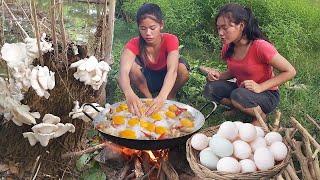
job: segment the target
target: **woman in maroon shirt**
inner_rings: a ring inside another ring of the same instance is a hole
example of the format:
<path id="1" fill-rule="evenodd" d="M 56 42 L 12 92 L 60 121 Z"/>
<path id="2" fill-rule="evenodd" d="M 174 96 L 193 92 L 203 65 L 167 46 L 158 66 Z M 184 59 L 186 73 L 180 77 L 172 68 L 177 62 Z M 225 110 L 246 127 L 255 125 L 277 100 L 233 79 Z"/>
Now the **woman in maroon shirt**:
<path id="1" fill-rule="evenodd" d="M 206 98 L 212 101 L 219 102 L 230 107 L 232 110 L 223 114 L 234 114 L 238 111 L 243 112 L 255 118 L 254 107 L 266 121 L 267 119 L 267 114 L 273 111 L 279 103 L 280 97 L 278 86 L 293 78 L 296 72 L 293 66 L 282 56 L 278 52 L 265 36 L 260 29 L 257 22 L 249 8 L 244 8 L 237 4 L 226 4 L 221 10 L 216 17 L 216 29 L 223 44 L 222 53 L 222 58 L 227 64 L 227 70 L 223 72 L 219 72 L 214 70 L 208 72 L 207 79 L 208 80 L 204 94 Z M 255 125 L 260 125 L 257 119 L 253 118 L 250 122 Z M 226 81 L 236 77 L 236 82 Z M 275 75 L 272 69 L 275 69 L 279 72 Z"/>
<path id="2" fill-rule="evenodd" d="M 161 9 L 158 5 L 147 3 L 140 7 L 137 13 L 137 22 L 139 30 L 139 36 L 130 40 L 125 47 L 122 53 L 120 62 L 119 85 L 125 96 L 129 111 L 134 114 L 140 117 L 144 114 L 141 111 L 142 103 L 140 99 L 132 89 L 131 84 L 137 88 L 146 98 L 152 98 L 152 93 L 159 92 L 145 111 L 145 115 L 148 116 L 160 110 L 167 99 L 175 99 L 176 93 L 187 81 L 189 77 L 189 65 L 185 60 L 179 57 L 179 43 L 178 38 L 174 35 L 166 33 L 160 33 L 164 26 Z"/>

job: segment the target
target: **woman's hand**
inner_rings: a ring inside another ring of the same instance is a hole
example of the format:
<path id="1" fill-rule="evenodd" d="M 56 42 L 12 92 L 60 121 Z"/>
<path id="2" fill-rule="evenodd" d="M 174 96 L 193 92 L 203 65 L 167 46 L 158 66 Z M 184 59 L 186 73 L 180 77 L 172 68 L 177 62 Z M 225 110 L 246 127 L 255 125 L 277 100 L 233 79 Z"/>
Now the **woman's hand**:
<path id="1" fill-rule="evenodd" d="M 145 113 L 146 116 L 149 116 L 156 113 L 163 108 L 164 105 L 166 101 L 166 98 L 158 95 L 151 103 L 146 110 Z"/>
<path id="2" fill-rule="evenodd" d="M 254 81 L 252 80 L 245 80 L 240 84 L 240 88 L 241 87 L 245 88 L 253 92 L 257 93 L 261 93 L 263 90 L 262 91 L 262 86 Z"/>
<path id="3" fill-rule="evenodd" d="M 126 100 L 128 107 L 129 112 L 140 117 L 143 115 L 141 109 L 143 105 L 141 99 L 134 93 L 132 93 L 126 96 Z"/>
<path id="4" fill-rule="evenodd" d="M 209 72 L 208 70 L 207 79 L 209 81 L 213 81 L 221 79 L 220 78 L 220 72 L 219 72 L 215 70 L 210 70 Z"/>

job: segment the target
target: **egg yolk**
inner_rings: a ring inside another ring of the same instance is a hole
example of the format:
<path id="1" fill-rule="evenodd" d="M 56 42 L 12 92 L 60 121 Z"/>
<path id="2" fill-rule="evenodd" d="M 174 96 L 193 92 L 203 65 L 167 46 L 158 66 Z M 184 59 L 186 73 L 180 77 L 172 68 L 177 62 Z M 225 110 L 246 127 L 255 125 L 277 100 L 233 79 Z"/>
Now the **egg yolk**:
<path id="1" fill-rule="evenodd" d="M 140 121 L 138 120 L 140 119 L 133 118 L 128 120 L 128 125 L 133 126 L 137 125 L 137 123 L 138 125 Z"/>
<path id="2" fill-rule="evenodd" d="M 154 132 L 156 128 L 155 124 L 149 123 L 147 127 L 145 127 L 145 129 L 151 132 Z"/>
<path id="3" fill-rule="evenodd" d="M 116 108 L 116 112 L 120 112 L 128 109 L 128 108 L 127 104 L 121 104 Z"/>
<path id="4" fill-rule="evenodd" d="M 176 112 L 178 109 L 178 107 L 174 105 L 170 105 L 168 108 L 169 111 Z"/>
<path id="5" fill-rule="evenodd" d="M 161 134 L 168 133 L 168 129 L 162 126 L 158 126 L 155 128 L 155 132 L 158 134 Z"/>
<path id="6" fill-rule="evenodd" d="M 117 125 L 124 124 L 125 122 L 125 118 L 122 116 L 115 116 L 112 118 L 112 122 Z"/>
<path id="7" fill-rule="evenodd" d="M 145 128 L 151 123 L 147 122 L 140 122 L 140 126 L 144 128 Z"/>
<path id="8" fill-rule="evenodd" d="M 151 104 L 152 100 L 148 100 L 144 103 L 148 106 Z"/>
<path id="9" fill-rule="evenodd" d="M 133 139 L 137 139 L 136 135 L 134 130 L 127 129 L 120 132 L 120 137 L 124 138 Z"/>
<path id="10" fill-rule="evenodd" d="M 156 113 L 152 115 L 151 118 L 157 121 L 161 120 L 162 118 L 161 114 L 157 113 Z"/>
<path id="11" fill-rule="evenodd" d="M 176 114 L 175 113 L 171 111 L 168 111 L 164 114 L 168 117 L 171 118 L 175 118 L 176 116 Z"/>
<path id="12" fill-rule="evenodd" d="M 185 119 L 180 121 L 182 126 L 187 127 L 189 128 L 194 127 L 194 122 L 188 119 Z"/>
<path id="13" fill-rule="evenodd" d="M 146 108 L 144 107 L 142 107 L 141 110 L 141 112 L 145 112 Z"/>

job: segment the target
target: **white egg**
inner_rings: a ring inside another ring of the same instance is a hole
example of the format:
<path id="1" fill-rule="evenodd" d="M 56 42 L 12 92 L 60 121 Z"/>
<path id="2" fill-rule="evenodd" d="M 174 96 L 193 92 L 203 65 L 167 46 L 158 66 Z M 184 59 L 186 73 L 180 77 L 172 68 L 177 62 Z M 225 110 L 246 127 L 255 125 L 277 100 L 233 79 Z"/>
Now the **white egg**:
<path id="1" fill-rule="evenodd" d="M 273 143 L 277 141 L 283 142 L 282 141 L 282 136 L 277 132 L 270 132 L 266 134 L 265 137 L 264 137 L 267 144 L 269 146 Z"/>
<path id="2" fill-rule="evenodd" d="M 262 137 L 257 137 L 255 140 L 249 143 L 253 152 L 255 152 L 257 148 L 262 147 L 266 147 L 267 145 L 265 139 Z"/>
<path id="3" fill-rule="evenodd" d="M 265 133 L 261 127 L 255 126 L 257 132 L 257 136 L 262 137 L 266 136 L 265 135 Z"/>
<path id="4" fill-rule="evenodd" d="M 248 142 L 250 142 L 256 139 L 257 135 L 257 132 L 255 126 L 250 123 L 244 123 L 239 130 L 239 136 L 241 140 Z"/>
<path id="5" fill-rule="evenodd" d="M 239 162 L 241 167 L 241 173 L 254 172 L 258 169 L 257 168 L 253 160 L 249 159 L 244 159 Z"/>
<path id="6" fill-rule="evenodd" d="M 281 161 L 286 158 L 288 151 L 287 146 L 282 142 L 277 141 L 277 142 L 272 143 L 270 147 L 269 148 L 273 155 L 275 160 L 277 161 Z"/>
<path id="7" fill-rule="evenodd" d="M 233 151 L 233 146 L 231 142 L 229 140 L 222 137 L 216 136 L 217 137 L 213 137 L 210 139 L 209 146 L 216 155 L 220 157 L 224 157 L 232 155 Z"/>
<path id="8" fill-rule="evenodd" d="M 166 120 L 159 120 L 161 121 L 157 121 L 153 124 L 155 124 L 155 126 L 162 126 L 168 128 L 170 128 L 170 126 Z"/>
<path id="9" fill-rule="evenodd" d="M 249 156 L 248 160 L 249 159 L 253 161 L 254 161 L 254 154 L 253 153 Z"/>
<path id="10" fill-rule="evenodd" d="M 239 121 L 234 121 L 234 122 L 236 125 L 239 130 L 241 126 L 243 124 L 245 124 L 243 122 Z"/>
<path id="11" fill-rule="evenodd" d="M 221 159 L 220 159 L 217 164 L 217 170 L 221 172 L 238 173 L 241 171 L 241 167 L 239 162 L 235 159 L 231 157 L 225 157 Z"/>
<path id="12" fill-rule="evenodd" d="M 191 145 L 194 149 L 198 150 L 202 150 L 206 148 L 207 146 L 208 148 L 209 140 L 208 142 L 208 137 L 204 134 L 200 133 L 196 133 L 198 134 L 193 135 L 191 141 Z"/>
<path id="13" fill-rule="evenodd" d="M 273 168 L 274 167 L 275 161 L 273 155 L 269 149 L 265 147 L 262 147 L 257 149 L 254 154 L 254 161 L 258 169 L 262 171 L 268 170 Z"/>
<path id="14" fill-rule="evenodd" d="M 241 140 L 237 140 L 233 142 L 234 150 L 233 154 L 236 158 L 241 159 L 245 159 L 249 158 L 252 152 L 250 145 L 246 142 Z"/>
<path id="15" fill-rule="evenodd" d="M 200 163 L 206 167 L 211 170 L 216 170 L 218 161 L 219 161 L 219 157 L 215 155 L 213 151 L 209 148 L 205 148 L 207 149 L 202 150 L 199 155 L 200 159 Z"/>
<path id="16" fill-rule="evenodd" d="M 232 141 L 237 138 L 238 134 L 238 129 L 235 123 L 230 121 L 227 121 L 221 124 L 217 133 L 218 134 L 223 137 L 231 141 Z"/>

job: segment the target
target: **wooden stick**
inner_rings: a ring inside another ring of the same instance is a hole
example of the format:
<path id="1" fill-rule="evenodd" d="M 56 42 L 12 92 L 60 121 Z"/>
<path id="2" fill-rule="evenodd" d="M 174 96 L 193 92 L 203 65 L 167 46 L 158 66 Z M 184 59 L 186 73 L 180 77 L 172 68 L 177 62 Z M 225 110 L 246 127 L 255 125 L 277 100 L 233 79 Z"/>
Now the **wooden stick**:
<path id="1" fill-rule="evenodd" d="M 281 112 L 280 111 L 276 111 L 275 114 L 275 121 L 274 122 L 272 131 L 278 132 L 278 131 L 280 127 L 280 120 Z"/>
<path id="2" fill-rule="evenodd" d="M 307 118 L 320 130 L 320 126 L 312 117 L 307 114 Z"/>
<path id="3" fill-rule="evenodd" d="M 313 162 L 315 169 L 315 173 L 317 177 L 317 180 L 320 180 L 320 167 L 319 163 L 318 156 L 316 156 L 313 161 Z"/>
<path id="4" fill-rule="evenodd" d="M 82 156 L 80 155 L 91 153 L 103 148 L 106 146 L 106 143 L 102 143 L 102 144 L 97 145 L 93 147 L 91 147 L 87 149 L 81 151 L 75 152 L 68 152 L 64 154 L 62 154 L 62 159 L 72 158 Z"/>
<path id="5" fill-rule="evenodd" d="M 51 30 L 52 34 L 52 38 L 54 50 L 54 53 L 55 61 L 58 61 L 58 46 L 57 42 L 56 29 L 55 11 L 56 5 L 55 0 L 51 0 L 51 22 L 52 26 Z"/>
<path id="6" fill-rule="evenodd" d="M 35 33 L 34 31 L 37 40 L 37 44 L 39 53 L 39 57 L 40 63 L 43 68 L 44 64 L 42 56 L 42 52 L 40 42 L 40 33 L 38 25 L 38 20 L 36 11 L 35 0 L 31 0 L 31 7 L 33 20 L 35 31 Z"/>
<path id="7" fill-rule="evenodd" d="M 138 178 L 143 176 L 144 174 L 141 164 L 141 161 L 140 163 L 139 158 L 135 158 L 134 163 L 134 167 L 135 177 Z"/>
<path id="8" fill-rule="evenodd" d="M 304 135 L 303 136 L 303 142 L 305 143 L 303 143 L 305 151 L 305 154 L 308 161 L 308 165 L 310 173 L 314 180 L 315 178 L 316 180 L 315 169 L 313 162 L 312 156 L 312 154 L 313 156 L 310 144 L 309 138 Z"/>
<path id="9" fill-rule="evenodd" d="M 268 127 L 259 113 L 257 109 L 258 108 L 253 108 L 254 112 L 256 116 L 256 117 L 263 128 L 266 128 L 264 129 L 268 132 L 270 132 L 269 128 Z"/>
<path id="10" fill-rule="evenodd" d="M 292 125 L 298 129 L 302 135 L 306 135 L 309 139 L 311 144 L 317 149 L 320 149 L 320 145 L 318 143 L 308 132 L 294 117 L 291 117 L 291 121 Z"/>
<path id="11" fill-rule="evenodd" d="M 296 156 L 300 164 L 300 165 L 302 172 L 303 178 L 306 179 L 310 180 L 313 179 L 309 170 L 308 166 L 308 162 L 307 158 L 303 155 L 301 145 L 302 147 L 302 142 L 298 141 L 296 141 L 294 145 L 295 145 L 295 149 L 294 153 Z"/>
<path id="12" fill-rule="evenodd" d="M 4 0 L 2 2 L 7 9 L 10 14 L 17 25 L 25 36 L 25 37 L 29 38 L 29 36 L 26 32 L 22 27 L 16 18 L 13 14 L 10 9 L 7 5 Z"/>
<path id="13" fill-rule="evenodd" d="M 284 171 L 284 174 L 285 180 L 291 180 L 291 178 L 288 172 L 289 171 Z"/>
<path id="14" fill-rule="evenodd" d="M 286 171 L 289 175 L 292 180 L 299 180 L 299 177 L 297 175 L 295 170 L 291 164 L 289 164 L 286 169 Z"/>

